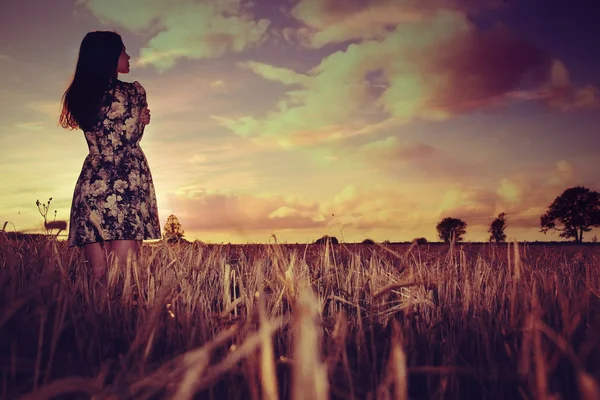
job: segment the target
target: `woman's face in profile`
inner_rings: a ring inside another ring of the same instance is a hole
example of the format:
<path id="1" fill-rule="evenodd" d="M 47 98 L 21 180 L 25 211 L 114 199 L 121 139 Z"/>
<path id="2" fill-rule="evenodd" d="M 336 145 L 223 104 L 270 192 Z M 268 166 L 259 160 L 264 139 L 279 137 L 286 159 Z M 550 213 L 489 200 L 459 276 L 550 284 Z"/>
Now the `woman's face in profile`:
<path id="1" fill-rule="evenodd" d="M 117 72 L 125 74 L 130 72 L 130 67 L 129 63 L 130 57 L 127 53 L 124 45 L 122 51 L 118 60 Z"/>

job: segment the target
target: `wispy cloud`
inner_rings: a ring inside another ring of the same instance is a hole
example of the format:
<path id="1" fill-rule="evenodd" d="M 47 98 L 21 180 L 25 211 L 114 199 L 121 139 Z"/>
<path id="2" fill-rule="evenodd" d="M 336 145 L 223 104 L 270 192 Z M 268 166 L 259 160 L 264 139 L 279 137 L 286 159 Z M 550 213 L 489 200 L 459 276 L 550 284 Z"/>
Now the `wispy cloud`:
<path id="1" fill-rule="evenodd" d="M 32 101 L 25 104 L 27 108 L 41 113 L 47 116 L 51 117 L 57 121 L 60 114 L 61 108 L 60 101 Z"/>
<path id="2" fill-rule="evenodd" d="M 41 131 L 45 129 L 46 128 L 46 124 L 42 122 L 37 121 L 34 121 L 30 122 L 20 122 L 16 124 L 15 123 L 15 128 L 28 131 Z"/>
<path id="3" fill-rule="evenodd" d="M 402 24 L 408 24 L 431 19 L 441 10 L 469 15 L 503 6 L 504 0 L 399 0 L 351 0 L 341 3 L 336 0 L 301 0 L 291 9 L 291 15 L 303 23 L 306 27 L 301 28 L 300 42 L 316 49 L 328 44 L 339 43 L 351 40 L 364 40 L 383 39 L 396 26 Z"/>
<path id="4" fill-rule="evenodd" d="M 244 232 L 285 229 L 312 229 L 324 226 L 324 218 L 320 213 L 317 203 L 281 195 L 262 195 L 210 192 L 203 190 L 194 190 L 190 191 L 181 191 L 176 195 L 171 195 L 166 198 L 165 208 L 177 210 L 178 219 L 192 230 L 203 230 L 214 231 L 231 229 Z"/>
<path id="5" fill-rule="evenodd" d="M 477 109 L 501 105 L 522 87 L 536 89 L 545 83 L 552 64 L 550 57 L 532 45 L 514 36 L 507 28 L 498 27 L 482 32 L 459 10 L 448 8 L 430 9 L 436 2 L 421 10 L 417 3 L 408 2 L 419 16 L 394 20 L 393 27 L 378 17 L 393 18 L 397 10 L 396 2 L 380 1 L 374 6 L 393 10 L 377 12 L 371 16 L 370 11 L 360 7 L 357 18 L 368 18 L 368 27 L 377 25 L 384 29 L 374 36 L 359 29 L 347 29 L 354 35 L 360 36 L 361 41 L 324 57 L 318 66 L 303 74 L 289 69 L 252 61 L 240 64 L 267 80 L 278 82 L 288 87 L 286 94 L 264 118 L 258 118 L 249 115 L 239 118 L 217 117 L 219 121 L 239 135 L 266 138 L 283 146 L 306 145 L 351 137 L 360 132 L 373 132 L 383 121 L 392 120 L 384 125 L 403 124 L 415 119 L 442 120 Z M 323 32 L 345 26 L 353 11 L 345 10 L 343 19 L 324 17 Z M 589 90 L 579 95 L 580 103 L 589 102 Z M 304 2 L 305 6 L 328 3 L 316 2 Z"/>
<path id="6" fill-rule="evenodd" d="M 473 221 L 469 224 L 476 227 L 489 225 L 492 216 L 505 212 L 517 223 L 514 227 L 539 229 L 539 216 L 546 210 L 548 205 L 568 187 L 576 185 L 580 180 L 574 166 L 566 160 L 558 160 L 555 165 L 544 165 L 524 167 L 518 172 L 506 177 L 500 178 L 495 187 L 491 186 L 459 186 L 451 191 L 447 192 L 440 208 L 440 216 L 451 216 Z"/>
<path id="7" fill-rule="evenodd" d="M 142 51 L 138 65 L 153 65 L 161 71 L 172 68 L 179 59 L 207 59 L 216 58 L 228 53 L 238 53 L 261 44 L 265 40 L 270 21 L 266 19 L 256 19 L 252 12 L 252 3 L 240 0 L 232 0 L 213 2 L 206 0 L 201 1 L 183 0 L 171 3 L 160 0 L 133 0 L 123 4 L 118 0 L 85 0 L 80 2 L 91 10 L 102 23 L 114 23 L 136 32 L 148 34 L 152 37 Z"/>
<path id="8" fill-rule="evenodd" d="M 472 162 L 443 150 L 438 147 L 422 142 L 411 142 L 399 139 L 395 136 L 390 136 L 385 139 L 369 142 L 356 150 L 348 149 L 348 156 L 355 158 L 373 167 L 382 175 L 398 181 L 419 181 L 426 180 L 430 182 L 444 182 L 459 177 L 464 182 L 471 181 L 478 176 L 484 173 L 486 166 Z"/>
<path id="9" fill-rule="evenodd" d="M 592 85 L 584 85 L 580 87 L 576 87 L 572 85 L 569 71 L 565 64 L 559 60 L 554 60 L 550 73 L 549 81 L 540 89 L 540 97 L 548 102 L 549 106 L 564 111 L 569 111 L 585 109 L 596 109 L 600 108 L 600 90 Z"/>
<path id="10" fill-rule="evenodd" d="M 468 13 L 489 7 L 498 7 L 498 2 L 484 2 L 480 8 L 470 1 L 402 1 L 382 0 L 338 2 L 331 0 L 302 0 L 291 12 L 304 25 L 298 28 L 302 33 L 298 36 L 307 39 L 307 26 L 312 33 L 308 45 L 317 48 L 325 45 L 353 41 L 349 45 L 324 57 L 317 66 L 304 73 L 288 68 L 252 61 L 239 64 L 241 68 L 248 69 L 264 79 L 279 83 L 286 88 L 285 95 L 261 119 L 251 115 L 236 117 L 221 115 L 213 117 L 238 135 L 256 138 L 269 146 L 275 144 L 283 147 L 308 146 L 341 140 L 367 133 L 375 133 L 416 120 L 440 121 L 477 110 L 502 107 L 512 100 L 541 101 L 561 110 L 593 108 L 599 104 L 598 89 L 589 85 L 578 88 L 571 86 L 566 65 L 529 42 L 516 36 L 506 27 L 498 26 L 482 30 L 469 19 Z"/>

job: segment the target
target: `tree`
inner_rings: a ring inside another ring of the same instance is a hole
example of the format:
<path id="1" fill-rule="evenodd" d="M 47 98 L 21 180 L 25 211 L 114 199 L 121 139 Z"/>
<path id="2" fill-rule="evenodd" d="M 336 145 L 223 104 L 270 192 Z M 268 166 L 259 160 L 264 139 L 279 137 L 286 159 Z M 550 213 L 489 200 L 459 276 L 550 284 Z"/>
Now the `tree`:
<path id="1" fill-rule="evenodd" d="M 445 242 L 450 242 L 453 236 L 457 242 L 462 241 L 462 236 L 466 233 L 467 223 L 460 219 L 448 217 L 446 217 L 437 224 L 436 228 L 438 232 L 439 238 Z"/>
<path id="2" fill-rule="evenodd" d="M 591 227 L 600 227 L 600 193 L 591 190 L 582 186 L 576 186 L 567 189 L 550 204 L 547 212 L 540 217 L 541 227 L 541 232 L 546 233 L 551 230 L 560 232 L 559 236 L 567 239 L 572 238 L 578 243 L 583 242 L 583 233 L 591 231 Z M 563 225 L 561 227 L 557 226 L 557 222 Z"/>
<path id="3" fill-rule="evenodd" d="M 410 242 L 412 243 L 416 243 L 418 245 L 424 245 L 428 244 L 428 242 L 426 238 L 422 237 L 417 237 L 419 238 L 415 238 Z"/>
<path id="4" fill-rule="evenodd" d="M 163 238 L 169 243 L 177 243 L 184 238 L 184 230 L 178 219 L 174 214 L 169 215 L 165 224 Z"/>
<path id="5" fill-rule="evenodd" d="M 339 243 L 337 238 L 335 237 L 331 237 L 327 235 L 324 235 L 324 236 L 320 238 L 315 241 L 315 244 L 324 244 L 328 242 L 331 244 L 337 244 Z"/>
<path id="6" fill-rule="evenodd" d="M 505 218 L 507 214 L 503 212 L 498 215 L 498 217 L 493 220 L 488 231 L 491 235 L 489 240 L 494 241 L 498 243 L 505 242 L 506 238 L 504 231 L 506 227 L 506 220 Z"/>

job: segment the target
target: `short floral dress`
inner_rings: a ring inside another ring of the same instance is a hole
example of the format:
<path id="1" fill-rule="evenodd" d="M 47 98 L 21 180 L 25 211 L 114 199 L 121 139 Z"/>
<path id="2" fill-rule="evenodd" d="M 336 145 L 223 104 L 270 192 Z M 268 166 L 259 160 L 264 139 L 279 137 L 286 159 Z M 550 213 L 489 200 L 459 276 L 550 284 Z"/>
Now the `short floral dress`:
<path id="1" fill-rule="evenodd" d="M 81 246 L 91 243 L 122 239 L 131 240 L 159 239 L 161 235 L 154 185 L 147 160 L 139 144 L 143 136 L 144 126 L 139 120 L 140 113 L 147 104 L 145 90 L 137 81 L 129 83 L 114 79 L 111 83 L 101 105 L 99 120 L 93 130 L 84 133 L 90 151 L 83 163 L 82 170 L 75 186 L 70 215 L 70 223 L 68 241 L 69 246 Z"/>

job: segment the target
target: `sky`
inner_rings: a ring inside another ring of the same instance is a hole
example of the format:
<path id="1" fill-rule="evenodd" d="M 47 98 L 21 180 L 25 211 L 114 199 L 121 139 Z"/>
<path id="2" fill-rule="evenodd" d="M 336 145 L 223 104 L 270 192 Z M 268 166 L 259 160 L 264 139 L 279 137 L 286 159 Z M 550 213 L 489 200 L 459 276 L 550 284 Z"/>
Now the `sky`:
<path id="1" fill-rule="evenodd" d="M 309 243 L 327 233 L 347 242 L 374 240 L 407 241 L 417 237 L 437 240 L 435 225 L 444 217 L 462 218 L 467 224 L 466 241 L 487 241 L 490 222 L 501 212 L 507 213 L 507 238 L 517 240 L 560 240 L 559 236 L 540 233 L 540 216 L 563 190 L 579 184 L 600 191 L 600 41 L 600 10 L 586 5 L 587 1 L 530 0 L 169 0 L 3 0 L 0 6 L 0 150 L 0 224 L 8 220 L 7 230 L 41 232 L 42 219 L 34 202 L 52 197 L 51 214 L 56 210 L 57 219 L 68 219 L 74 186 L 88 151 L 82 132 L 58 127 L 60 100 L 73 75 L 80 42 L 89 30 L 113 30 L 120 33 L 132 59 L 131 72 L 118 78 L 131 82 L 137 80 L 145 87 L 152 118 L 141 143 L 149 163 L 155 185 L 162 227 L 170 214 L 177 215 L 188 239 L 216 243 L 265 243 L 275 236 L 279 242 Z M 597 231 L 584 235 L 588 241 Z"/>

